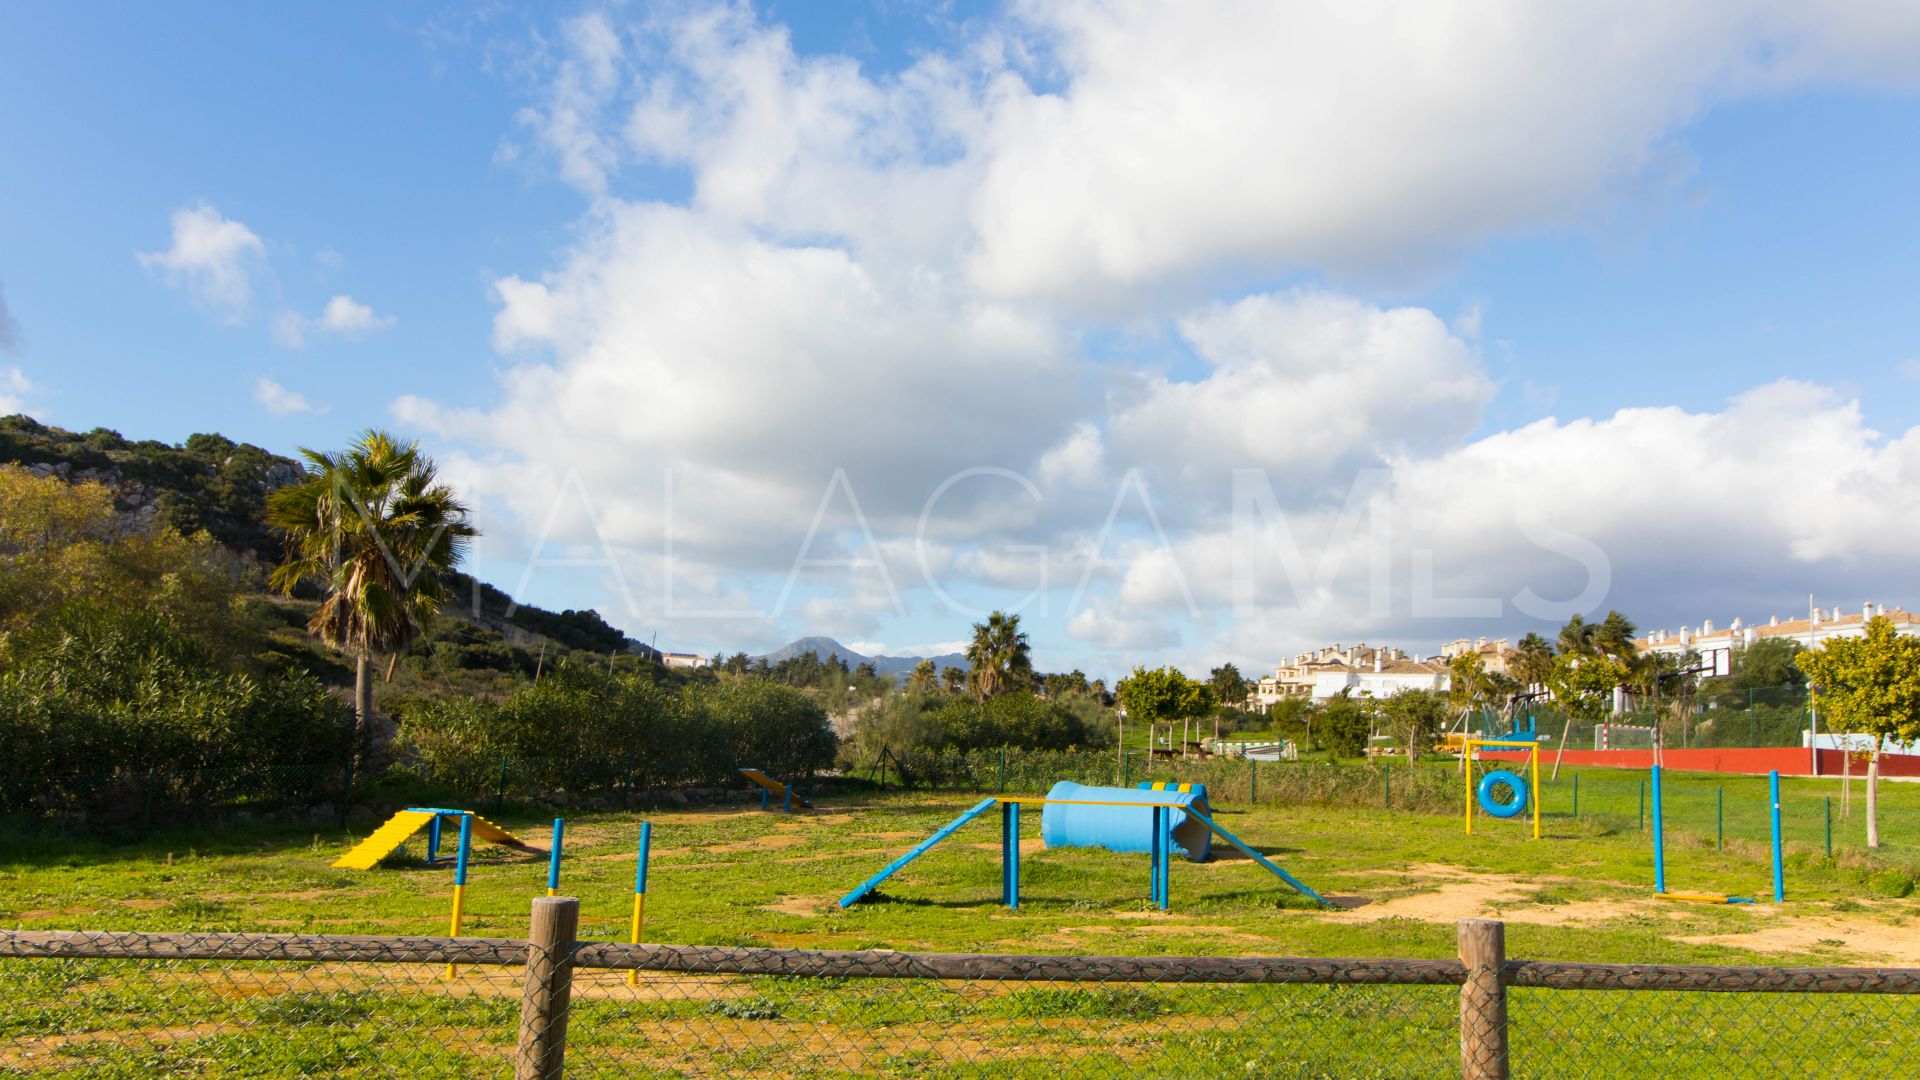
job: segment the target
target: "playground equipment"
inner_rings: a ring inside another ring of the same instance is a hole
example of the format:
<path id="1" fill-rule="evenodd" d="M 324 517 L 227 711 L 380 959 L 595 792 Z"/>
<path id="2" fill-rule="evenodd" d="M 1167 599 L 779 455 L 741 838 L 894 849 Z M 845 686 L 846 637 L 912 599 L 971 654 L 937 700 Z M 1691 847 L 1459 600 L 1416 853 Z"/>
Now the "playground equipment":
<path id="1" fill-rule="evenodd" d="M 1664 855 L 1664 833 L 1662 767 L 1654 764 L 1650 771 L 1652 798 L 1652 830 L 1655 877 L 1655 898 L 1685 902 L 1720 904 L 1753 904 L 1753 899 L 1715 893 L 1667 892 Z M 1776 902 L 1784 902 L 1784 888 L 1779 791 L 1779 775 L 1777 771 L 1770 774 L 1774 898 Z"/>
<path id="2" fill-rule="evenodd" d="M 460 817 L 452 897 L 452 906 L 449 933 L 450 937 L 460 937 L 469 857 L 473 832 L 474 815 L 463 813 Z M 449 963 L 445 970 L 445 977 L 451 980 L 455 975 L 455 964 Z"/>
<path id="3" fill-rule="evenodd" d="M 751 768 L 740 768 L 736 770 L 760 788 L 761 810 L 768 810 L 768 797 L 770 793 L 782 794 L 784 802 L 784 812 L 791 813 L 795 802 L 806 809 L 814 809 L 813 805 L 807 800 L 794 794 L 791 784 L 776 781 L 757 769 Z"/>
<path id="4" fill-rule="evenodd" d="M 1462 771 L 1465 782 L 1465 821 L 1467 834 L 1472 835 L 1475 801 L 1490 817 L 1505 818 L 1516 817 L 1532 804 L 1532 837 L 1540 839 L 1540 809 L 1538 797 L 1539 741 L 1535 739 L 1489 739 L 1467 738 L 1462 741 Z M 1523 749 L 1528 751 L 1531 783 L 1510 770 L 1496 769 L 1485 774 L 1476 786 L 1471 765 L 1476 747 Z M 1498 793 L 1503 786 L 1511 793 L 1511 799 L 1501 800 Z"/>
<path id="5" fill-rule="evenodd" d="M 549 862 L 547 884 L 547 896 L 558 896 L 558 889 L 563 845 L 564 819 L 556 817 L 553 821 L 552 834 L 549 851 Z"/>
<path id="6" fill-rule="evenodd" d="M 1136 807 L 1168 805 L 1168 832 L 1189 861 L 1205 862 L 1210 852 L 1211 831 L 1186 811 L 1196 809 L 1202 814 L 1211 814 L 1204 785 L 1144 781 L 1132 789 L 1088 786 L 1063 780 L 1051 786 L 1041 811 L 1041 836 L 1047 848 L 1098 847 L 1121 853 L 1152 853 L 1157 834 L 1144 827 L 1148 818 Z"/>
<path id="7" fill-rule="evenodd" d="M 425 862 L 430 865 L 438 862 L 443 823 L 449 819 L 455 819 L 463 831 L 470 830 L 472 837 L 534 855 L 548 854 L 521 840 L 506 830 L 470 811 L 458 809 L 412 807 L 397 812 L 367 838 L 332 863 L 333 868 L 365 870 L 373 868 L 386 856 L 399 848 L 425 826 L 429 834 Z"/>
<path id="8" fill-rule="evenodd" d="M 1183 792 L 1084 786 L 1062 781 L 1045 796 L 998 795 L 983 799 L 841 898 L 837 904 L 843 909 L 851 907 L 895 874 L 967 824 L 997 806 L 1001 808 L 1002 900 L 1011 910 L 1019 907 L 1019 818 L 1022 805 L 1042 806 L 1042 835 L 1048 846 L 1098 846 L 1118 851 L 1145 852 L 1150 855 L 1150 896 L 1162 911 L 1170 906 L 1170 851 L 1178 843 L 1195 862 L 1194 850 L 1205 850 L 1189 828 L 1185 840 L 1175 834 L 1175 814 L 1183 819 L 1180 824 L 1198 824 L 1210 836 L 1219 836 L 1301 894 L 1322 905 L 1333 906 L 1313 890 L 1212 820 L 1203 789 Z M 1052 807 L 1094 808 L 1095 813 L 1057 819 L 1051 833 L 1046 820 Z"/>
<path id="9" fill-rule="evenodd" d="M 642 822 L 640 828 L 630 937 L 633 944 L 640 943 L 643 924 L 645 898 L 647 889 L 647 876 L 650 853 L 651 822 Z M 637 969 L 628 971 L 627 982 L 628 986 L 637 986 Z"/>

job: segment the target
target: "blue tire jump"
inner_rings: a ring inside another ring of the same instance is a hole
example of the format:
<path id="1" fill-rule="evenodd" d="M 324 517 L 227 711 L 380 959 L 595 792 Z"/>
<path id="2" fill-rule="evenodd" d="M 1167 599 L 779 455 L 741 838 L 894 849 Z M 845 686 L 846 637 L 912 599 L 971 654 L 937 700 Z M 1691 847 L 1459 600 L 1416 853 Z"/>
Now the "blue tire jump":
<path id="1" fill-rule="evenodd" d="M 1499 818 L 1512 818 L 1523 812 L 1527 805 L 1529 796 L 1528 785 L 1522 777 L 1512 771 L 1501 769 L 1492 771 L 1483 776 L 1477 787 L 1477 800 L 1481 808 L 1489 815 Z M 1511 793 L 1510 801 L 1500 802 L 1495 793 L 1500 786 L 1506 786 Z"/>

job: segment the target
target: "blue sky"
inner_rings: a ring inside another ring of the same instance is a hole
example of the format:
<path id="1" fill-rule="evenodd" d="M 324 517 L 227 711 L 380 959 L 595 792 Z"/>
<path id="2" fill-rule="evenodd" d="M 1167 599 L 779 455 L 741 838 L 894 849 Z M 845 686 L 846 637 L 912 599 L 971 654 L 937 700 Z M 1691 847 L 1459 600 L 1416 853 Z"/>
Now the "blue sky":
<path id="1" fill-rule="evenodd" d="M 385 425 L 422 438 L 482 507 L 482 575 L 550 606 L 594 605 L 635 635 L 689 648 L 757 651 L 813 630 L 899 650 L 963 637 L 970 607 L 1017 602 L 1032 582 L 992 554 L 1044 547 L 1050 585 L 1025 613 L 1044 665 L 1113 673 L 1143 659 L 1265 667 L 1321 640 L 1392 640 L 1420 652 L 1460 633 L 1518 633 L 1553 621 L 1516 608 L 1516 592 L 1582 598 L 1592 566 L 1520 535 L 1526 513 L 1592 540 L 1610 563 L 1597 608 L 1622 607 L 1648 628 L 1867 599 L 1913 603 L 1918 574 L 1887 559 L 1887 537 L 1920 522 L 1920 453 L 1905 443 L 1920 395 L 1919 119 L 1913 25 L 1861 25 L 1847 7 L 1778 5 L 1768 17 L 1652 28 L 1646 47 L 1566 63 L 1591 92 L 1561 94 L 1526 70 L 1480 77 L 1476 43 L 1436 50 L 1443 89 L 1345 84 L 1339 71 L 1269 74 L 1246 43 L 1332 32 L 1279 4 L 1264 22 L 1210 3 L 1147 13 L 1064 6 L 1058 16 L 899 0 L 871 4 L 500 9 L 0 6 L 0 288 L 18 339 L 0 353 L 0 397 L 51 423 L 175 441 L 209 429 L 285 452 Z M 1303 543 L 1341 554 L 1319 597 L 1223 574 L 1234 468 L 1271 477 Z M 1368 470 L 1387 470 L 1399 522 L 1388 597 L 1374 610 L 1365 538 L 1335 536 L 1341 499 Z M 166 261 L 176 215 L 198 209 L 251 235 L 231 263 L 247 302 L 208 299 L 203 278 Z M 1032 477 L 1039 499 L 964 486 L 931 517 L 944 589 L 930 589 L 909 548 L 926 497 L 943 478 L 980 466 Z M 1436 615 L 1409 598 L 1408 547 L 1432 550 L 1440 595 L 1503 598 L 1494 614 Z M 665 603 L 661 470 L 674 469 L 680 604 Z M 1581 33 L 1500 5 L 1516 37 L 1549 58 Z M 1218 66 L 1184 70 L 1157 42 L 1190 37 Z M 1114 506 L 1113 567 L 1078 582 Z M 1134 468 L 1148 484 L 1158 529 L 1124 487 Z M 817 557 L 856 565 L 792 567 L 810 528 Z M 570 471 L 588 494 L 551 513 Z M 1432 107 L 1456 145 L 1409 116 Z M 861 515 L 830 482 L 844 468 Z"/>

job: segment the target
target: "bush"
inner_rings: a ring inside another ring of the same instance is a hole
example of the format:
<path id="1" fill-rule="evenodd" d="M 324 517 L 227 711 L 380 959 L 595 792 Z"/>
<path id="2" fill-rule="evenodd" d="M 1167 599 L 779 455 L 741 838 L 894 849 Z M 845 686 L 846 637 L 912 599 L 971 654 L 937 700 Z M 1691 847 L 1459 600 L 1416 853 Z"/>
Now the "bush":
<path id="1" fill-rule="evenodd" d="M 1371 711 L 1365 703 L 1344 696 L 1330 699 L 1321 709 L 1319 728 L 1323 745 L 1334 758 L 1355 757 L 1363 756 L 1371 731 Z"/>
<path id="2" fill-rule="evenodd" d="M 258 677 L 224 670 L 209 650 L 153 614 L 131 614 L 83 605 L 68 607 L 43 626 L 10 641 L 8 669 L 0 678 L 0 745 L 7 747 L 6 771 L 19 776 L 142 774 L 155 767 L 180 776 L 176 800 L 199 805 L 251 794 L 247 786 L 272 787 L 286 782 L 271 773 L 291 766 L 330 765 L 344 761 L 353 735 L 352 713 L 308 673 L 295 669 Z M 7 799 L 15 809 L 85 809 L 86 784 L 9 784 Z M 235 775 L 222 781 L 211 773 L 224 770 Z"/>
<path id="3" fill-rule="evenodd" d="M 413 767 L 428 781 L 465 792 L 491 792 L 498 784 L 502 760 L 508 763 L 513 788 L 529 792 L 623 788 L 638 790 L 667 785 L 727 782 L 737 766 L 757 766 L 776 776 L 801 776 L 830 765 L 836 744 L 824 712 L 801 692 L 756 678 L 695 685 L 675 694 L 644 675 L 609 675 L 596 664 L 565 662 L 497 705 L 475 699 L 439 698 L 411 704 L 399 720 Z"/>

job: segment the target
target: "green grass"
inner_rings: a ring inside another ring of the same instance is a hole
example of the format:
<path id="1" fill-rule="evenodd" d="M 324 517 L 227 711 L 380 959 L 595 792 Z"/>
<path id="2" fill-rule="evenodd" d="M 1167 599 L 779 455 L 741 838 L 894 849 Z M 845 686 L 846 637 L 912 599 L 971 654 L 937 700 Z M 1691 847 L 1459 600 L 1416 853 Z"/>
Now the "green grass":
<path id="1" fill-rule="evenodd" d="M 1467 838 L 1457 812 L 1266 803 L 1318 783 L 1312 770 L 1262 765 L 1261 805 L 1248 807 L 1216 780 L 1217 820 L 1348 910 L 1323 913 L 1243 857 L 1173 865 L 1170 914 L 1148 906 L 1146 858 L 1091 850 L 1033 850 L 1023 858 L 1022 908 L 1001 908 L 996 824 L 983 818 L 885 884 L 880 895 L 843 912 L 833 900 L 977 800 L 973 794 L 828 798 L 824 812 L 787 816 L 734 808 L 656 813 L 646 939 L 691 944 L 1051 953 L 1447 957 L 1455 952 L 1453 919 L 1485 913 L 1507 918 L 1509 955 L 1560 960 L 1716 963 L 1846 963 L 1874 955 L 1862 944 L 1901 934 L 1913 901 L 1889 898 L 1910 877 L 1920 786 L 1885 784 L 1882 829 L 1896 844 L 1882 857 L 1859 852 L 1859 818 L 1836 826 L 1837 858 L 1825 859 L 1818 801 L 1836 782 L 1788 783 L 1789 903 L 1741 908 L 1667 905 L 1651 899 L 1651 842 L 1637 825 L 1637 775 L 1580 769 L 1582 818 L 1569 817 L 1572 769 L 1546 790 L 1545 838 L 1532 842 L 1522 824 L 1481 819 Z M 1451 1074 L 1458 1031 L 1450 987 L 1095 986 L 650 976 L 632 992 L 617 973 L 582 972 L 570 1033 L 570 1074 L 672 1076 L 769 1069 L 780 1074 L 1418 1076 Z M 518 1000 L 517 971 L 461 968 L 450 988 L 437 969 L 411 966 L 0 961 L 0 1071 L 54 1065 L 80 1076 L 504 1073 Z M 143 845 L 62 844 L 49 834 L 16 834 L 0 856 L 0 924 L 38 928 L 438 934 L 446 932 L 450 869 L 419 864 L 420 842 L 373 872 L 334 871 L 327 864 L 368 830 L 288 833 L 261 828 L 169 833 Z M 1514 1001 L 1515 1058 L 1534 1076 L 1606 1071 L 1709 1075 L 1740 1059 L 1900 1064 L 1880 1038 L 1903 1004 L 1892 999 L 1526 992 Z M 1668 875 L 1672 888 L 1769 897 L 1764 778 L 1668 777 Z M 582 899 L 583 938 L 621 940 L 627 932 L 638 813 L 571 817 L 562 892 Z M 471 868 L 465 934 L 524 936 L 529 901 L 544 891 L 545 861 L 483 846 Z M 1459 775 L 1439 762 L 1391 770 L 1394 795 L 1427 804 L 1453 799 Z M 508 810 L 503 823 L 544 845 L 548 820 Z M 1724 784 L 1728 842 L 1713 848 L 1712 790 Z M 1038 837 L 1038 813 L 1026 813 L 1025 837 Z"/>

